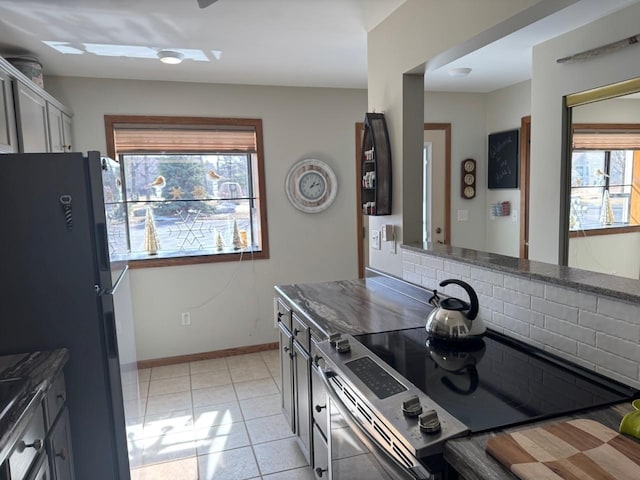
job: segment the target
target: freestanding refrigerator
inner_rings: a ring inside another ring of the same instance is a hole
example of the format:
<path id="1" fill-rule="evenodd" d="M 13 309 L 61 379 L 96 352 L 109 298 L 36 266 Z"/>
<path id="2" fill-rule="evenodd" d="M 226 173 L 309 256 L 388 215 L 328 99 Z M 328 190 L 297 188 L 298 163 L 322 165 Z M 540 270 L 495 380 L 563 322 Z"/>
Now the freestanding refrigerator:
<path id="1" fill-rule="evenodd" d="M 2 226 L 0 249 L 4 258 L 0 283 L 0 355 L 65 347 L 70 350 L 70 359 L 65 369 L 67 400 L 70 417 L 76 476 L 78 480 L 121 480 L 130 478 L 117 338 L 111 280 L 120 274 L 110 262 L 102 177 L 102 161 L 98 152 L 90 152 L 85 156 L 80 153 L 9 154 L 0 156 L 0 215 Z"/>

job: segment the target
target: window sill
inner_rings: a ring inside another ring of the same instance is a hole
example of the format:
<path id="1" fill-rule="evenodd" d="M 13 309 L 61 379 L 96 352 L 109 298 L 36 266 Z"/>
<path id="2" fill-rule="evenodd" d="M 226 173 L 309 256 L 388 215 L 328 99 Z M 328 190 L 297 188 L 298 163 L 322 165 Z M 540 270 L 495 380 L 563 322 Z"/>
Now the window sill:
<path id="1" fill-rule="evenodd" d="M 570 231 L 569 234 L 569 238 L 575 238 L 595 236 L 608 235 L 620 234 L 627 233 L 640 232 L 640 225 L 622 225 L 618 226 L 613 226 L 598 228 L 585 229 Z"/>
<path id="2" fill-rule="evenodd" d="M 269 259 L 269 252 L 264 250 L 260 251 L 240 250 L 236 252 L 209 254 L 195 254 L 190 256 L 168 257 L 158 257 L 146 255 L 142 258 L 129 258 L 128 265 L 130 269 L 134 269 L 164 267 L 202 264 L 228 262 L 235 262 L 246 259 L 251 260 L 260 260 Z"/>

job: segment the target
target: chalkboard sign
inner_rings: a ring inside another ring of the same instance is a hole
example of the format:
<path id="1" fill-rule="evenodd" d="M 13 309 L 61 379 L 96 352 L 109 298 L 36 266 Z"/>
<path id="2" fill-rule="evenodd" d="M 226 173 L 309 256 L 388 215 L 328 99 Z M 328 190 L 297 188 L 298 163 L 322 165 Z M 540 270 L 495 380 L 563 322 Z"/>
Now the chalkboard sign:
<path id="1" fill-rule="evenodd" d="M 514 130 L 491 134 L 488 136 L 488 189 L 505 189 L 518 187 L 519 154 L 519 130 Z"/>

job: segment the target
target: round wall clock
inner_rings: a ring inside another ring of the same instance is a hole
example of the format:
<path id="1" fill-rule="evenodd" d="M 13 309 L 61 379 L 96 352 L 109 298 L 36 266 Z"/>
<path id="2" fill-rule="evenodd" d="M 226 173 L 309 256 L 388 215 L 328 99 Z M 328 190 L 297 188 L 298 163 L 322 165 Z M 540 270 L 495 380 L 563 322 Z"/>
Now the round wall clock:
<path id="1" fill-rule="evenodd" d="M 461 177 L 461 194 L 462 198 L 467 199 L 471 199 L 475 197 L 476 193 L 476 164 L 475 160 L 471 159 L 467 159 L 462 162 Z"/>
<path id="2" fill-rule="evenodd" d="M 288 172 L 285 183 L 285 189 L 289 200 L 295 208 L 307 213 L 316 213 L 324 210 L 329 207 L 334 200 L 337 194 L 337 179 L 335 174 L 331 168 L 323 161 L 315 159 L 303 159 L 295 164 Z"/>

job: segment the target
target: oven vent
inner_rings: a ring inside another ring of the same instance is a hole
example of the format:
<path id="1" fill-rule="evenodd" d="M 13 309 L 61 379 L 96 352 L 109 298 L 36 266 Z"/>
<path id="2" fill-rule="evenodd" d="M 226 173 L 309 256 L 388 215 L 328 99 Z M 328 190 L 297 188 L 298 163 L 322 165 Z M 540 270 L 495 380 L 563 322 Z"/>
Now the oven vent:
<path id="1" fill-rule="evenodd" d="M 382 430 L 378 424 L 374 421 L 373 424 L 374 429 L 379 433 L 382 438 L 386 441 L 388 445 L 392 445 L 391 439 L 387 434 L 387 433 Z"/>
<path id="2" fill-rule="evenodd" d="M 414 465 L 404 453 L 398 447 L 394 442 L 392 446 L 392 447 L 394 451 L 403 461 L 407 467 L 412 468 Z"/>
<path id="3" fill-rule="evenodd" d="M 372 423 L 372 419 L 371 417 L 365 410 L 361 405 L 357 405 L 357 408 L 360 413 L 369 423 L 370 424 Z"/>
<path id="4" fill-rule="evenodd" d="M 346 388 L 342 390 L 343 391 L 346 397 L 351 401 L 353 405 L 357 405 L 355 398 L 352 395 Z"/>

